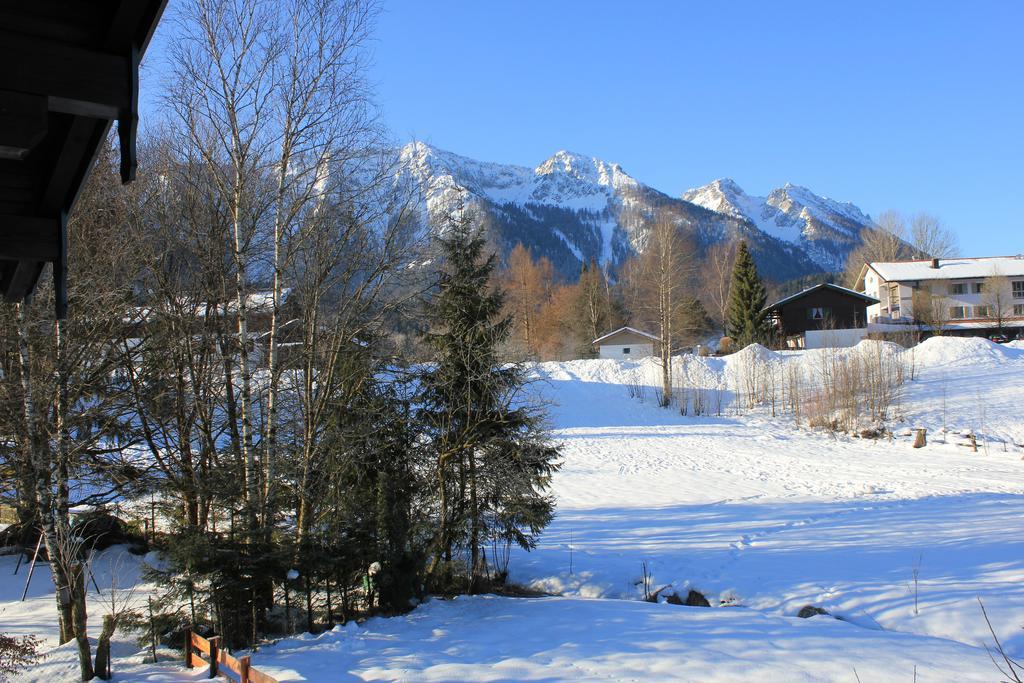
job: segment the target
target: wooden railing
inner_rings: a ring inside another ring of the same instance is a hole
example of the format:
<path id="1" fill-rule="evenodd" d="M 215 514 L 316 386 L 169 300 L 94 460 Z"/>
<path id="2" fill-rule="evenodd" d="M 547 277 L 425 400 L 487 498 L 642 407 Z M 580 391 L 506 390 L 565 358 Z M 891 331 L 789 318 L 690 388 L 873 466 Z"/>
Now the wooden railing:
<path id="1" fill-rule="evenodd" d="M 276 679 L 260 671 L 251 665 L 249 655 L 237 658 L 228 653 L 220 647 L 220 636 L 215 636 L 207 639 L 187 629 L 185 633 L 186 644 L 184 657 L 186 668 L 200 667 L 209 665 L 209 679 L 221 675 L 232 680 L 237 680 L 241 683 L 279 683 Z"/>

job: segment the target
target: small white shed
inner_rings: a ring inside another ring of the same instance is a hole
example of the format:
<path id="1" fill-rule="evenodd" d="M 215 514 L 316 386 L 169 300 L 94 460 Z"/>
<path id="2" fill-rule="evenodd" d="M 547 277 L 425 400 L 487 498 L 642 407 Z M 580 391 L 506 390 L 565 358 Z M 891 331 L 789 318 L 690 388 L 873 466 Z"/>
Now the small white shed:
<path id="1" fill-rule="evenodd" d="M 599 358 L 630 359 L 642 358 L 654 355 L 654 345 L 660 343 L 660 338 L 653 335 L 631 327 L 622 327 L 593 341 L 592 344 L 599 347 Z"/>

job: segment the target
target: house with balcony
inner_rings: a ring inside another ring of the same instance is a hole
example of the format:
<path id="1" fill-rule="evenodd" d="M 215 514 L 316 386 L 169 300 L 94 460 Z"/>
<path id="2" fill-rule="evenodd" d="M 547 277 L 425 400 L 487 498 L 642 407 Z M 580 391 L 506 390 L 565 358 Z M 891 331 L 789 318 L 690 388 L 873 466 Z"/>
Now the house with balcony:
<path id="1" fill-rule="evenodd" d="M 867 308 L 869 332 L 882 333 L 915 330 L 927 335 L 940 331 L 943 335 L 984 336 L 1001 335 L 1011 339 L 1024 337 L 1024 255 L 994 257 L 933 259 L 893 262 L 875 262 L 864 264 L 854 289 L 879 301 Z"/>

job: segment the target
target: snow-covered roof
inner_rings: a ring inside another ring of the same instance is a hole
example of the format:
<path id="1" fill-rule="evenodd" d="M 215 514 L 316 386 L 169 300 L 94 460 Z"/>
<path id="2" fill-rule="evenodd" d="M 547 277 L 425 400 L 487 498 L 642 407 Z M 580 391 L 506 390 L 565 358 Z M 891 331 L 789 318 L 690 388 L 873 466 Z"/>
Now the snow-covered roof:
<path id="1" fill-rule="evenodd" d="M 800 298 L 812 292 L 822 289 L 827 289 L 848 295 L 863 300 L 869 304 L 874 304 L 879 303 L 878 299 L 869 296 L 863 293 L 837 285 L 830 283 L 821 283 L 784 298 L 774 303 L 767 306 L 761 310 L 767 310 L 775 308 Z"/>
<path id="2" fill-rule="evenodd" d="M 632 333 L 649 339 L 655 342 L 661 342 L 660 338 L 652 334 L 627 326 L 618 329 L 594 340 L 593 340 L 592 344 L 597 344 L 622 333 Z"/>
<path id="3" fill-rule="evenodd" d="M 273 290 L 259 290 L 246 294 L 246 307 L 249 314 L 271 312 L 273 305 Z M 206 302 L 201 299 L 188 297 L 179 297 L 176 301 L 177 305 L 183 308 L 191 308 L 196 310 L 197 315 L 203 316 Z M 225 302 L 213 304 L 212 309 L 216 314 L 235 313 L 239 307 L 236 299 L 230 299 Z M 134 319 L 146 318 L 155 311 L 152 306 L 140 306 L 134 308 Z M 281 302 L 285 304 L 291 293 L 291 288 L 281 288 Z"/>
<path id="4" fill-rule="evenodd" d="M 938 268 L 933 268 L 932 259 L 894 262 L 874 262 L 867 265 L 887 282 L 984 278 L 997 274 L 1012 277 L 1024 276 L 1024 255 L 1010 256 L 970 258 L 954 258 L 938 259 Z"/>

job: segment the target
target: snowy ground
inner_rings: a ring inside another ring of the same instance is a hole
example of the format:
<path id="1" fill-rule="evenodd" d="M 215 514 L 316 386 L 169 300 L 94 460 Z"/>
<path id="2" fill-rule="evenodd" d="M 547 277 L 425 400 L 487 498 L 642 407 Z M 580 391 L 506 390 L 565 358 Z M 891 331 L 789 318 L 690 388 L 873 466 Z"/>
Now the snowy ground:
<path id="1" fill-rule="evenodd" d="M 626 387 L 639 381 L 655 383 L 651 362 L 579 361 L 538 365 L 536 389 L 551 403 L 552 424 L 564 448 L 564 467 L 554 481 L 560 512 L 535 552 L 513 554 L 512 578 L 560 596 L 542 599 L 474 598 L 426 603 L 409 615 L 280 642 L 255 654 L 254 663 L 283 680 L 401 679 L 406 680 L 562 680 L 579 678 L 796 681 L 915 680 L 922 681 L 993 681 L 999 676 L 984 648 L 989 636 L 976 599 L 984 600 L 997 632 L 1013 655 L 1024 656 L 1024 449 L 1024 347 L 938 338 L 914 351 L 915 381 L 906 386 L 892 440 L 866 440 L 797 428 L 790 417 L 770 418 L 765 411 L 694 418 L 631 397 Z M 0 598 L 0 631 L 53 633 L 53 600 L 45 574 L 34 581 L 36 597 L 22 605 L 4 585 Z M 640 602 L 642 567 L 647 564 L 653 588 L 696 589 L 724 607 L 696 608 Z M 127 643 L 121 643 L 120 680 L 187 680 L 175 668 L 145 666 Z M 61 680 L 72 653 L 61 649 L 28 680 Z M 724 359 L 705 359 L 687 372 L 725 378 L 740 354 Z M 821 606 L 840 618 L 797 619 L 794 615 L 805 604 Z M 816 363 L 815 352 L 769 356 L 776 363 Z M 929 427 L 929 446 L 911 449 L 910 426 Z M 960 431 L 979 434 L 979 453 L 970 451 Z M 9 558 L 0 558 L 0 574 L 11 571 Z"/>

